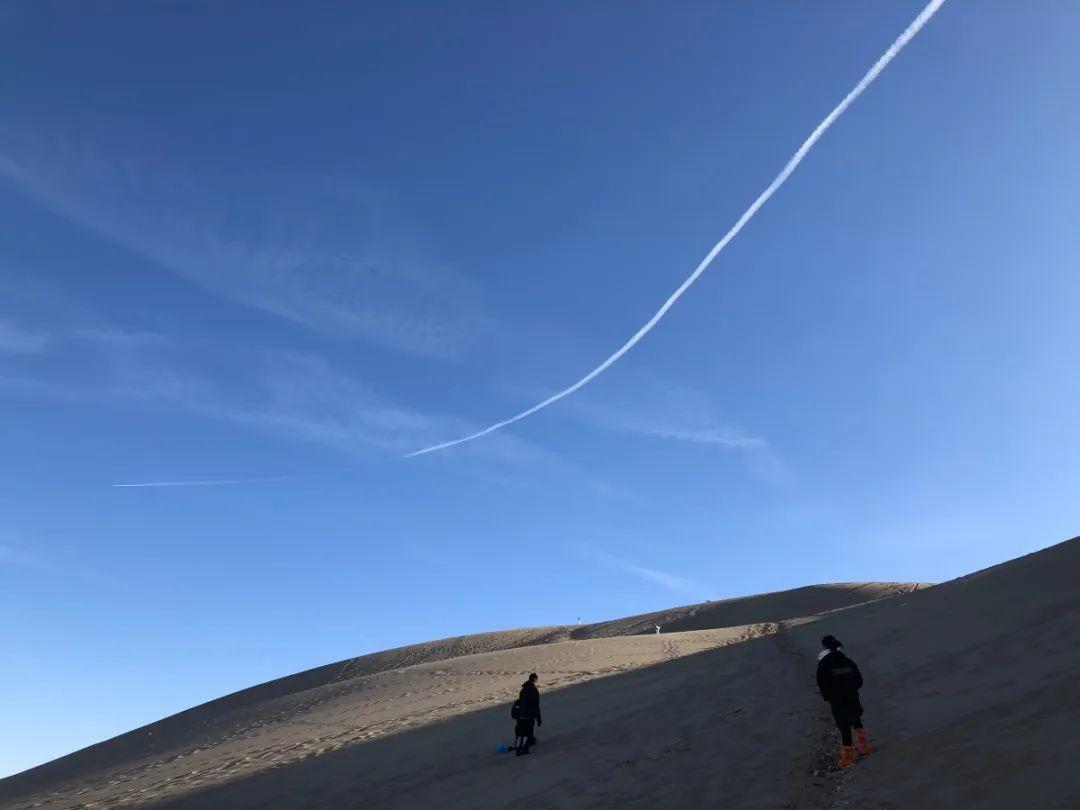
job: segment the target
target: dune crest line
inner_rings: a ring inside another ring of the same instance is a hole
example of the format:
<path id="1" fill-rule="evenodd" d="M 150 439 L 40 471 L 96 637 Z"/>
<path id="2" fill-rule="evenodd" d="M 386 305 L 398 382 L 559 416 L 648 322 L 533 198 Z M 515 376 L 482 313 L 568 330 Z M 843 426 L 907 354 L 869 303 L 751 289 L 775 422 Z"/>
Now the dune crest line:
<path id="1" fill-rule="evenodd" d="M 610 367 L 647 335 L 712 263 L 717 256 L 757 212 L 786 181 L 821 137 L 877 77 L 941 7 L 946 0 L 931 0 L 846 96 L 818 125 L 789 160 L 777 176 L 746 210 L 737 221 L 713 247 L 690 275 L 636 333 L 602 363 L 576 382 L 526 410 L 474 433 L 437 444 L 406 454 L 403 458 L 411 458 L 445 449 L 480 438 L 532 415 L 582 388 Z"/>

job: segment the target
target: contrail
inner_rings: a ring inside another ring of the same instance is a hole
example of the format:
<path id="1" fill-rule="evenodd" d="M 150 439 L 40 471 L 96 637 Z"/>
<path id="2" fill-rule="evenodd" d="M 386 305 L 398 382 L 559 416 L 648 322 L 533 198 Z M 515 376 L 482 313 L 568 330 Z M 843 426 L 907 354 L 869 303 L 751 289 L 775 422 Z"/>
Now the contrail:
<path id="1" fill-rule="evenodd" d="M 404 458 L 411 458 L 444 449 L 480 438 L 534 414 L 585 386 L 610 367 L 647 335 L 712 263 L 717 256 L 757 212 L 786 181 L 825 132 L 863 92 L 941 7 L 946 0 L 931 0 L 914 20 L 844 98 L 813 131 L 770 184 L 757 198 L 705 257 L 690 275 L 639 330 L 607 359 L 575 383 L 516 415 L 469 435 L 424 448 L 408 454 Z"/>
<path id="2" fill-rule="evenodd" d="M 291 480 L 287 477 L 272 477 L 267 478 L 216 480 L 174 481 L 136 483 L 123 483 L 111 484 L 115 488 L 147 488 L 170 487 L 188 487 L 237 485 L 263 483 L 278 482 Z"/>

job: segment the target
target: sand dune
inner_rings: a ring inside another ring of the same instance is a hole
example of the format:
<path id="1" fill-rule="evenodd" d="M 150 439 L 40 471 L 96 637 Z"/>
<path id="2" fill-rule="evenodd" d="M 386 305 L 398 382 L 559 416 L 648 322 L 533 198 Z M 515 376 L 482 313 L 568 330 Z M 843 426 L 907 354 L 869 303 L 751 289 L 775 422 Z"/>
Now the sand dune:
<path id="1" fill-rule="evenodd" d="M 253 729 L 265 727 L 266 718 L 285 712 L 288 717 L 293 706 L 301 715 L 312 700 L 322 699 L 334 684 L 365 683 L 364 679 L 383 672 L 470 655 L 586 638 L 613 637 L 653 631 L 658 622 L 668 629 L 706 629 L 781 620 L 888 596 L 918 585 L 887 583 L 853 583 L 807 587 L 781 592 L 692 605 L 593 625 L 548 627 L 483 633 L 417 644 L 342 661 L 256 686 L 211 702 L 0 782 L 0 797 L 74 783 L 76 792 L 91 782 L 118 782 L 114 787 L 130 785 L 130 774 L 160 771 L 162 761 L 181 762 L 197 750 L 201 753 L 217 751 L 222 742 L 250 734 Z M 520 681 L 514 675 L 504 688 L 514 692 Z M 55 791 L 69 797 L 70 791 Z"/>
<path id="2" fill-rule="evenodd" d="M 601 624 L 490 633 L 416 645 L 334 664 L 240 692 L 0 782 L 2 807 L 507 807 L 525 802 L 531 807 L 996 807 L 1001 806 L 1080 807 L 1080 782 L 1065 768 L 1080 707 L 1080 590 L 1073 584 L 1080 569 L 1080 539 L 935 588 L 883 583 L 817 587 L 680 608 Z M 863 698 L 879 752 L 843 774 L 830 770 L 836 742 L 827 711 L 813 689 L 814 657 L 824 631 L 840 635 L 868 678 Z M 541 672 L 546 723 L 535 755 L 524 759 L 493 752 L 512 732 L 506 709 L 526 673 Z"/>

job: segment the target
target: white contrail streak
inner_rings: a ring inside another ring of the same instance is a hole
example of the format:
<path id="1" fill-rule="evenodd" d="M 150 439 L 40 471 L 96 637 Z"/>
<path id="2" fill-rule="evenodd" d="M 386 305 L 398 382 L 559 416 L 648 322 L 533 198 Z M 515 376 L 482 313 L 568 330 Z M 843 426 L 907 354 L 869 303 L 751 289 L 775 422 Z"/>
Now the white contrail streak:
<path id="1" fill-rule="evenodd" d="M 480 438 L 527 417 L 543 409 L 582 388 L 609 368 L 648 334 L 712 263 L 717 256 L 757 212 L 786 181 L 825 132 L 867 88 L 893 59 L 922 28 L 943 4 L 946 0 L 932 0 L 867 72 L 859 82 L 814 130 L 771 183 L 757 198 L 705 257 L 693 272 L 638 331 L 607 359 L 575 383 L 516 415 L 469 435 L 418 450 L 404 456 L 410 458 L 444 449 Z"/>
<path id="2" fill-rule="evenodd" d="M 219 480 L 174 481 L 135 483 L 123 483 L 111 484 L 115 488 L 147 488 L 170 487 L 196 487 L 215 486 L 236 485 L 278 482 L 291 480 L 287 477 L 274 477 L 270 478 L 239 479 Z"/>

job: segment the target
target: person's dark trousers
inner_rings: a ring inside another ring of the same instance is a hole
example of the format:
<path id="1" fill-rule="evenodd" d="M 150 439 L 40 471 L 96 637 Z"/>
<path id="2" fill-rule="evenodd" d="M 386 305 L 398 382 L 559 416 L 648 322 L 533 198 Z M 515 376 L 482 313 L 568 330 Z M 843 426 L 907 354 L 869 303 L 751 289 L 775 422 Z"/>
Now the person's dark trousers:
<path id="1" fill-rule="evenodd" d="M 530 718 L 528 719 L 518 719 L 516 723 L 515 730 L 516 739 L 515 744 L 517 755 L 528 754 L 530 745 L 535 742 L 534 731 L 535 723 L 535 719 Z"/>
<path id="2" fill-rule="evenodd" d="M 843 746 L 852 746 L 852 729 L 859 729 L 863 728 L 862 722 L 863 710 L 857 695 L 851 697 L 838 699 L 830 702 L 835 723 L 840 732 Z"/>

